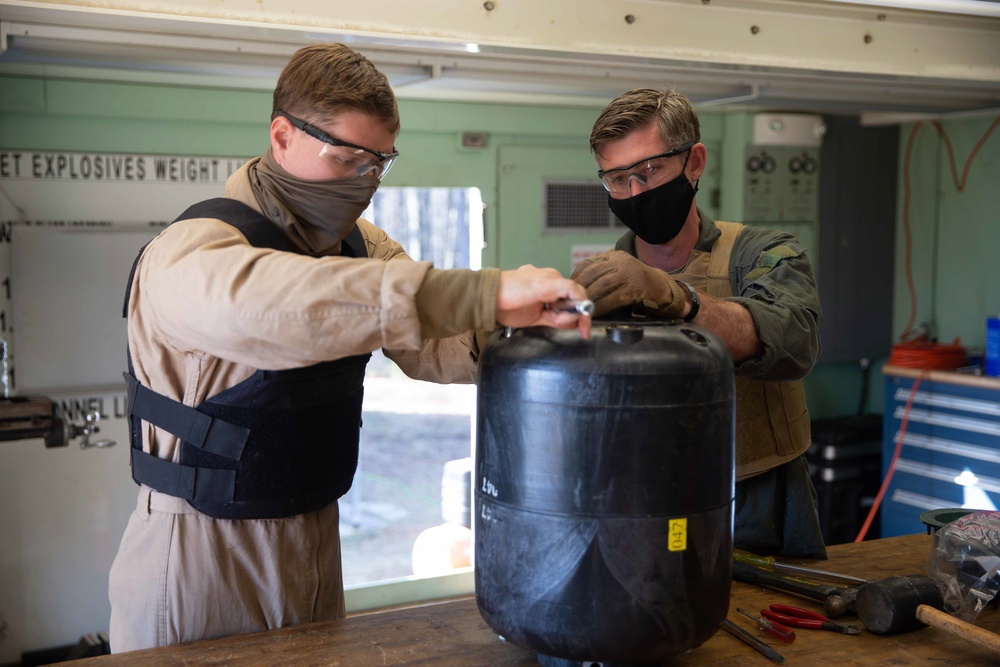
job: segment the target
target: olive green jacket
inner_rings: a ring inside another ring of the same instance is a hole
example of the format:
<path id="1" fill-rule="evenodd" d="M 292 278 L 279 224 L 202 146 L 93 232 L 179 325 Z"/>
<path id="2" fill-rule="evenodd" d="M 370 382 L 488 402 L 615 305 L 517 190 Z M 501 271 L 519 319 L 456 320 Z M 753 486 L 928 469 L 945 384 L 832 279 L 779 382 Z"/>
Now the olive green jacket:
<path id="1" fill-rule="evenodd" d="M 715 222 L 699 211 L 701 218 L 701 235 L 686 264 L 671 274 L 709 295 L 742 303 L 750 312 L 764 350 L 762 356 L 739 363 L 736 368 L 736 481 L 765 472 L 802 454 L 810 445 L 810 421 L 801 380 L 811 369 L 820 351 L 819 328 L 821 313 L 818 293 L 805 250 L 790 234 L 726 222 Z M 636 255 L 635 235 L 629 232 L 618 241 L 616 248 Z"/>

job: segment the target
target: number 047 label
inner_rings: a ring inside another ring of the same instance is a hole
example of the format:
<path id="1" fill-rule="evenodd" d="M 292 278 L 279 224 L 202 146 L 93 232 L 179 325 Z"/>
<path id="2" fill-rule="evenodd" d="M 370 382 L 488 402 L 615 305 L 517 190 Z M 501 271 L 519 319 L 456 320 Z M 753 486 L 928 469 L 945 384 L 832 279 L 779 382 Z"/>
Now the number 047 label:
<path id="1" fill-rule="evenodd" d="M 669 523 L 668 544 L 668 548 L 670 552 L 685 551 L 687 546 L 687 518 L 671 519 Z"/>

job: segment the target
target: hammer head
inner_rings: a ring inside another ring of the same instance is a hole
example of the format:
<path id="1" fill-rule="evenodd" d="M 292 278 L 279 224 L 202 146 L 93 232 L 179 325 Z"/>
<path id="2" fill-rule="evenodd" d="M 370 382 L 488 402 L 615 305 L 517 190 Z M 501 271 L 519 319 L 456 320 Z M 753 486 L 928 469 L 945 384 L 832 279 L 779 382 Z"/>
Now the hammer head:
<path id="1" fill-rule="evenodd" d="M 925 604 L 939 610 L 943 608 L 943 601 L 941 593 L 934 581 L 925 575 L 909 575 L 892 577 L 868 582 L 859 588 L 856 601 L 856 612 L 859 619 L 868 630 L 876 634 L 887 634 L 916 629 L 925 625 L 917 619 L 917 606 Z"/>
<path id="2" fill-rule="evenodd" d="M 859 587 L 847 587 L 829 595 L 824 599 L 823 604 L 825 613 L 830 619 L 840 618 L 849 614 L 856 615 L 856 599 L 859 591 Z"/>

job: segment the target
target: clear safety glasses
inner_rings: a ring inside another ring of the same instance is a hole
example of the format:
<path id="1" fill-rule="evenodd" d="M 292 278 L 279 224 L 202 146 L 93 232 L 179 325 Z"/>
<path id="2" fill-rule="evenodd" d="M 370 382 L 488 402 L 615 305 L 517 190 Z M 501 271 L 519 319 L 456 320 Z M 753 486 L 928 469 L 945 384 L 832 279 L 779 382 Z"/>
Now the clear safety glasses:
<path id="1" fill-rule="evenodd" d="M 607 190 L 614 195 L 628 194 L 630 190 L 630 182 L 633 178 L 642 185 L 647 185 L 651 188 L 662 184 L 669 172 L 667 168 L 669 158 L 679 155 L 691 149 L 695 143 L 691 142 L 678 146 L 664 153 L 645 158 L 629 166 L 599 171 L 598 175 Z"/>
<path id="2" fill-rule="evenodd" d="M 370 174 L 381 180 L 387 174 L 399 154 L 395 149 L 390 153 L 385 153 L 340 140 L 333 137 L 319 128 L 300 119 L 293 117 L 282 111 L 276 113 L 285 118 L 296 128 L 327 145 L 320 154 L 331 157 L 338 168 L 346 176 L 354 177 Z"/>

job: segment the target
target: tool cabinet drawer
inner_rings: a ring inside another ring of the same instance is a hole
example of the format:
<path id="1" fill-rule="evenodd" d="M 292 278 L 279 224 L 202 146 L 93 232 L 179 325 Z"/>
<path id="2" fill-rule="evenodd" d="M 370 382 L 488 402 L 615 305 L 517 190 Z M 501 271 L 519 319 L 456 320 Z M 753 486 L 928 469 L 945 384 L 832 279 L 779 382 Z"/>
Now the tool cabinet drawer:
<path id="1" fill-rule="evenodd" d="M 881 536 L 886 537 L 923 532 L 927 530 L 920 520 L 920 514 L 927 510 L 955 507 L 995 510 L 1000 502 L 1000 382 L 997 378 L 973 376 L 944 371 L 933 371 L 924 376 L 914 393 L 912 388 L 922 371 L 889 366 L 883 368 L 885 397 L 883 421 L 882 472 L 886 474 L 900 438 L 903 443 L 892 480 L 882 501 Z M 913 393 L 913 399 L 908 411 L 906 405 Z M 905 432 L 901 435 L 904 417 L 906 421 Z"/>

